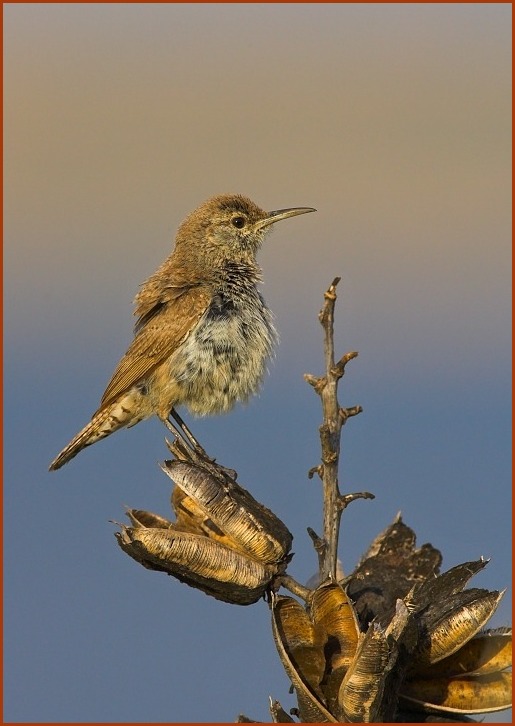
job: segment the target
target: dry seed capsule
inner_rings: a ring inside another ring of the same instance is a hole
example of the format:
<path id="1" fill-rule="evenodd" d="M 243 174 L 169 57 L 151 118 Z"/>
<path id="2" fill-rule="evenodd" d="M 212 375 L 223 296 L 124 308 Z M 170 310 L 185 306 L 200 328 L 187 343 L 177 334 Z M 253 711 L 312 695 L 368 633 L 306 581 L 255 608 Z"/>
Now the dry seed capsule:
<path id="1" fill-rule="evenodd" d="M 325 636 L 322 630 L 314 626 L 303 607 L 294 598 L 272 595 L 272 625 L 273 635 L 280 658 L 296 692 L 299 708 L 300 721 L 307 723 L 337 722 L 323 702 L 323 697 L 320 687 L 325 668 L 324 646 Z"/>
<path id="2" fill-rule="evenodd" d="M 422 644 L 415 656 L 411 672 L 419 671 L 429 664 L 435 663 L 451 655 L 458 650 L 484 627 L 495 611 L 504 592 L 482 590 L 476 589 L 462 592 L 450 597 L 447 602 L 451 604 L 450 609 L 436 621 L 425 625 L 422 615 L 421 620 L 423 626 L 427 628 Z M 428 609 L 428 619 L 431 614 Z"/>
<path id="3" fill-rule="evenodd" d="M 121 532 L 116 533 L 117 540 L 121 548 L 134 559 L 149 569 L 166 572 L 218 599 L 226 602 L 243 605 L 252 604 L 262 596 L 277 569 L 256 561 L 204 536 L 185 532 L 178 532 L 173 529 L 135 528 L 123 526 Z"/>
<path id="4" fill-rule="evenodd" d="M 425 678 L 448 677 L 463 675 L 495 673 L 511 667 L 512 663 L 512 638 L 511 629 L 493 630 L 482 632 L 471 639 L 452 655 L 422 669 L 419 674 Z"/>
<path id="5" fill-rule="evenodd" d="M 314 591 L 309 603 L 311 616 L 314 623 L 321 626 L 333 642 L 328 644 L 330 648 L 331 669 L 343 668 L 347 670 L 354 657 L 358 645 L 359 629 L 353 606 L 344 590 L 340 585 L 331 583 L 321 585 Z"/>
<path id="6" fill-rule="evenodd" d="M 343 679 L 338 697 L 340 719 L 350 722 L 366 723 L 376 721 L 383 694 L 387 669 L 390 657 L 390 651 L 384 629 L 373 622 L 365 635 L 361 637 L 354 660 Z"/>
<path id="7" fill-rule="evenodd" d="M 181 461 L 166 461 L 162 469 L 182 489 L 190 496 L 220 530 L 240 544 L 240 548 L 253 557 L 264 562 L 280 562 L 291 549 L 292 535 L 283 523 L 269 510 L 258 502 L 244 489 L 235 482 L 222 482 L 202 468 Z"/>
<path id="8" fill-rule="evenodd" d="M 129 509 L 125 512 L 127 516 L 131 521 L 133 528 L 156 528 L 167 529 L 174 526 L 172 522 L 161 516 L 144 510 L 134 509 Z"/>
<path id="9" fill-rule="evenodd" d="M 512 699 L 512 683 L 511 672 L 504 672 L 477 676 L 467 676 L 460 678 L 419 679 L 407 682 L 401 688 L 401 698 L 426 708 L 443 712 L 469 714 L 494 712 L 510 708 Z"/>
<path id="10" fill-rule="evenodd" d="M 184 531 L 203 535 L 224 545 L 237 551 L 248 554 L 240 545 L 241 544 L 225 533 L 207 516 L 205 512 L 192 497 L 188 496 L 180 487 L 175 485 L 172 494 L 172 505 L 177 517 L 174 527 L 177 531 Z"/>

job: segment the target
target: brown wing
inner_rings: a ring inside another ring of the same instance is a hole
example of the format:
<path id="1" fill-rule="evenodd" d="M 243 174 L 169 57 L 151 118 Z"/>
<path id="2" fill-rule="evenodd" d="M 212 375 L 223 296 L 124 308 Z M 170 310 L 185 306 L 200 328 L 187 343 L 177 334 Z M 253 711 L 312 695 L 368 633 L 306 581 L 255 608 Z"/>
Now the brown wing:
<path id="1" fill-rule="evenodd" d="M 148 376 L 158 365 L 168 358 L 185 339 L 198 322 L 206 310 L 211 300 L 211 293 L 203 286 L 194 286 L 170 289 L 170 294 L 166 295 L 167 300 L 162 297 L 152 305 L 141 306 L 135 311 L 141 315 L 135 327 L 136 332 L 134 340 L 121 360 L 111 379 L 101 400 L 100 409 L 104 408 L 137 383 Z"/>

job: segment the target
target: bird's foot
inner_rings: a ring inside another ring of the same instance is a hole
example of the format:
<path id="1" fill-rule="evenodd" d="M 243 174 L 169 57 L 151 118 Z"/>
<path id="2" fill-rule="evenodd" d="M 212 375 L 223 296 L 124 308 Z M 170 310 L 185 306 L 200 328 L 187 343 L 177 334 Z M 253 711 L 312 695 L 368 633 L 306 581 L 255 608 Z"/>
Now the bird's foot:
<path id="1" fill-rule="evenodd" d="M 216 476 L 236 480 L 237 476 L 237 472 L 233 469 L 228 468 L 216 462 L 216 458 L 211 458 L 193 435 L 180 416 L 173 408 L 170 414 L 176 424 L 168 419 L 163 419 L 164 425 L 174 434 L 175 440 L 175 446 L 169 444 L 173 454 L 181 458 L 186 458 L 190 460 L 195 464 L 208 470 Z"/>

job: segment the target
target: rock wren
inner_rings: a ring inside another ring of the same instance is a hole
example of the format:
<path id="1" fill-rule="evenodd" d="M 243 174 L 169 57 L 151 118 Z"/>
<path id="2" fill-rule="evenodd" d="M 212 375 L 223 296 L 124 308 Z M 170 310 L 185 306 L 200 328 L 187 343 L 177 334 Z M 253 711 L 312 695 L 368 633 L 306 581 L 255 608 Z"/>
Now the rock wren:
<path id="1" fill-rule="evenodd" d="M 132 426 L 154 414 L 165 422 L 177 406 L 184 405 L 196 416 L 227 412 L 239 401 L 246 401 L 260 386 L 277 337 L 271 313 L 257 288 L 261 279 L 261 270 L 256 261 L 256 254 L 270 228 L 276 221 L 317 210 L 305 207 L 266 212 L 242 195 L 220 195 L 210 199 L 189 215 L 179 227 L 173 252 L 142 286 L 135 299 L 136 322 L 134 340 L 119 363 L 91 420 L 51 463 L 50 470 L 57 470 L 84 448 L 122 428 Z"/>

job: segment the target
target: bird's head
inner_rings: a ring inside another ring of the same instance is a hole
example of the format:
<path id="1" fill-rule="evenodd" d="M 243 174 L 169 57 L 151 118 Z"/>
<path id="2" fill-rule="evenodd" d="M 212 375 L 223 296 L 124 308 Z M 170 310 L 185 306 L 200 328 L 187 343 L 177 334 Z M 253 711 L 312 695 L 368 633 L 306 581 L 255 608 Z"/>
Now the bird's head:
<path id="1" fill-rule="evenodd" d="M 253 260 L 256 253 L 273 224 L 283 219 L 317 210 L 312 208 L 302 207 L 283 209 L 270 212 L 266 212 L 244 195 L 218 195 L 206 201 L 186 218 L 179 228 L 176 240 L 176 249 L 183 248 L 184 253 L 189 247 L 189 254 L 197 253 L 205 257 L 207 263 L 211 262 L 215 263 L 227 260 Z"/>

